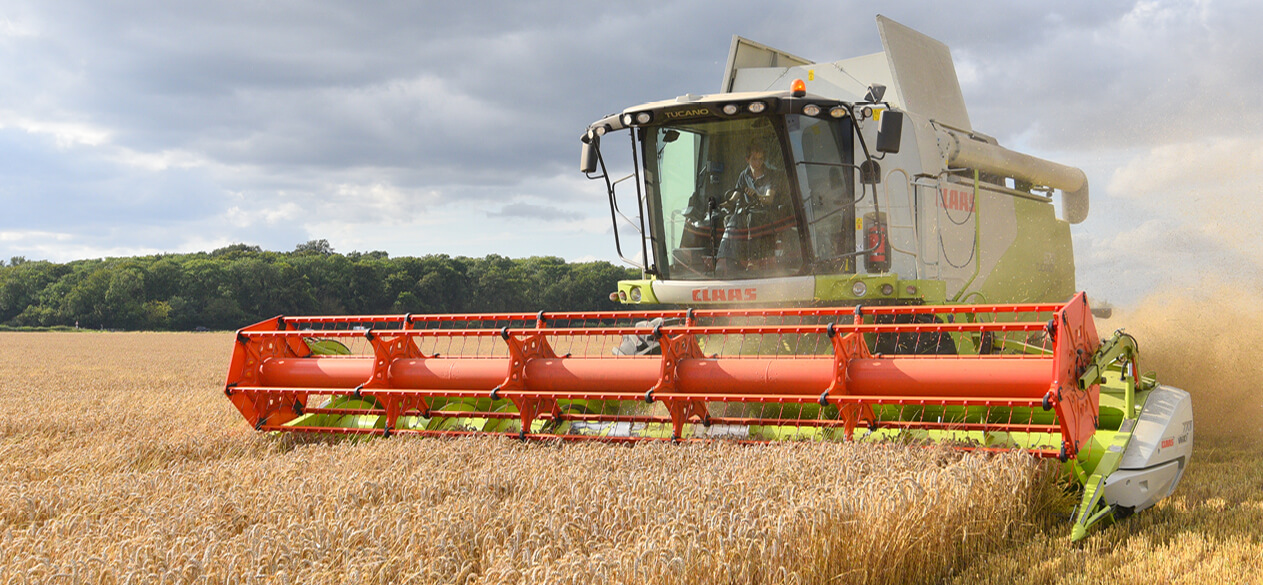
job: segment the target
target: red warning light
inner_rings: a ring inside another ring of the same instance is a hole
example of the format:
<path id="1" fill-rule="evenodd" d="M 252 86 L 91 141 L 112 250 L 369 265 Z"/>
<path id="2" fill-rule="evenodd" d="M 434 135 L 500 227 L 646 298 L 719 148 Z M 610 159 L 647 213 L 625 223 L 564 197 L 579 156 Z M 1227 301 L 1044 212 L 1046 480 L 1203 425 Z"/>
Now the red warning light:
<path id="1" fill-rule="evenodd" d="M 805 96 L 806 92 L 806 88 L 805 83 L 802 79 L 795 79 L 792 83 L 791 88 L 791 92 L 793 97 L 801 97 Z"/>

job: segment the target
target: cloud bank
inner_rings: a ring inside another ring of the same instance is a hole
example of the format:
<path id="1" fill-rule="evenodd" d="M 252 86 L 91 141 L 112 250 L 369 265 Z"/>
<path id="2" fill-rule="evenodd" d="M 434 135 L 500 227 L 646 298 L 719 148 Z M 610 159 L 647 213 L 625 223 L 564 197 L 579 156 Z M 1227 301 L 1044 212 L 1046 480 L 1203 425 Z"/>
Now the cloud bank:
<path id="1" fill-rule="evenodd" d="M 578 136 L 590 121 L 634 103 L 717 90 L 731 34 L 739 34 L 812 59 L 829 60 L 880 51 L 871 4 L 809 2 L 724 4 L 683 1 L 662 7 L 604 4 L 480 2 L 446 3 L 257 2 L 175 3 L 149 1 L 15 0 L 0 11 L 0 209 L 0 258 L 23 256 L 61 261 L 89 257 L 203 250 L 241 241 L 281 250 L 312 238 L 328 238 L 338 250 L 386 250 L 393 254 L 532 255 L 616 259 L 603 190 L 577 173 Z M 1177 269 L 1245 275 L 1263 265 L 1256 199 L 1263 190 L 1263 112 L 1254 107 L 1263 90 L 1263 38 L 1253 30 L 1263 8 L 1247 2 L 1137 2 L 1105 5 L 1083 1 L 1053 4 L 992 2 L 951 9 L 922 1 L 883 4 L 882 12 L 951 46 L 974 125 L 1011 147 L 1086 169 L 1093 184 L 1093 217 L 1074 228 L 1081 286 L 1127 302 Z"/>

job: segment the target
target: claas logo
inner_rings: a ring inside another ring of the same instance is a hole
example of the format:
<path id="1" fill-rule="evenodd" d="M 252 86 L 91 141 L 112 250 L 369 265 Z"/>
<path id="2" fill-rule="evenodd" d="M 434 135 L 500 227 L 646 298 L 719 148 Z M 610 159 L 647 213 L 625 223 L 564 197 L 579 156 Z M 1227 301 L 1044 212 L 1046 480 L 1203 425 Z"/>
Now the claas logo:
<path id="1" fill-rule="evenodd" d="M 692 289 L 692 299 L 696 302 L 745 302 L 757 300 L 757 288 L 725 287 L 711 287 L 709 288 L 700 288 Z"/>
<path id="2" fill-rule="evenodd" d="M 943 209 L 954 210 L 969 212 L 973 212 L 974 208 L 974 196 L 973 192 L 952 188 L 945 188 L 940 190 Z"/>

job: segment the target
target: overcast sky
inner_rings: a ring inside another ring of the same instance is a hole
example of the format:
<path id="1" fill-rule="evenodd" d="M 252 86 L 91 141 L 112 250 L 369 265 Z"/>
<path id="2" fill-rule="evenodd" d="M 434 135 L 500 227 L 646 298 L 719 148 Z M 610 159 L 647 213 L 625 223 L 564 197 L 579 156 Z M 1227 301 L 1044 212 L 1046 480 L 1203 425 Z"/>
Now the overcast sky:
<path id="1" fill-rule="evenodd" d="M 872 2 L 674 2 L 663 8 L 609 3 L 527 2 L 172 1 L 0 0 L 0 256 L 55 260 L 208 250 L 241 241 L 283 251 L 310 239 L 326 238 L 339 252 L 381 250 L 401 255 L 556 255 L 571 259 L 616 259 L 603 187 L 578 173 L 578 137 L 590 122 L 635 103 L 717 90 L 733 33 L 819 62 L 881 51 Z M 1092 184 L 1092 217 L 1074 228 L 1080 288 L 1125 305 L 1160 283 L 1196 284 L 1206 274 L 1263 281 L 1263 4 L 1242 2 L 976 2 L 882 2 L 880 12 L 951 46 L 973 126 L 1013 148 L 1085 169 Z"/>

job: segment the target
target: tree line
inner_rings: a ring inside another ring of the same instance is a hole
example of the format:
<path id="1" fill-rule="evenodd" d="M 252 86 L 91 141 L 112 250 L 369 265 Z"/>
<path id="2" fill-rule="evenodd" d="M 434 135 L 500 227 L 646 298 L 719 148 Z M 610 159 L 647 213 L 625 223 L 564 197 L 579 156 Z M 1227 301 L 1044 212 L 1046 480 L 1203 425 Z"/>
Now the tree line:
<path id="1" fill-rule="evenodd" d="M 141 330 L 233 329 L 277 315 L 306 315 L 609 310 L 616 305 L 608 297 L 620 279 L 637 278 L 640 273 L 605 262 L 568 263 L 559 257 L 509 258 L 497 255 L 475 258 L 434 255 L 392 258 L 384 252 L 337 254 L 326 240 L 312 240 L 289 252 L 264 251 L 258 246 L 237 244 L 207 252 L 72 261 L 62 264 L 14 257 L 7 263 L 0 261 L 0 327 L 69 327 Z"/>

